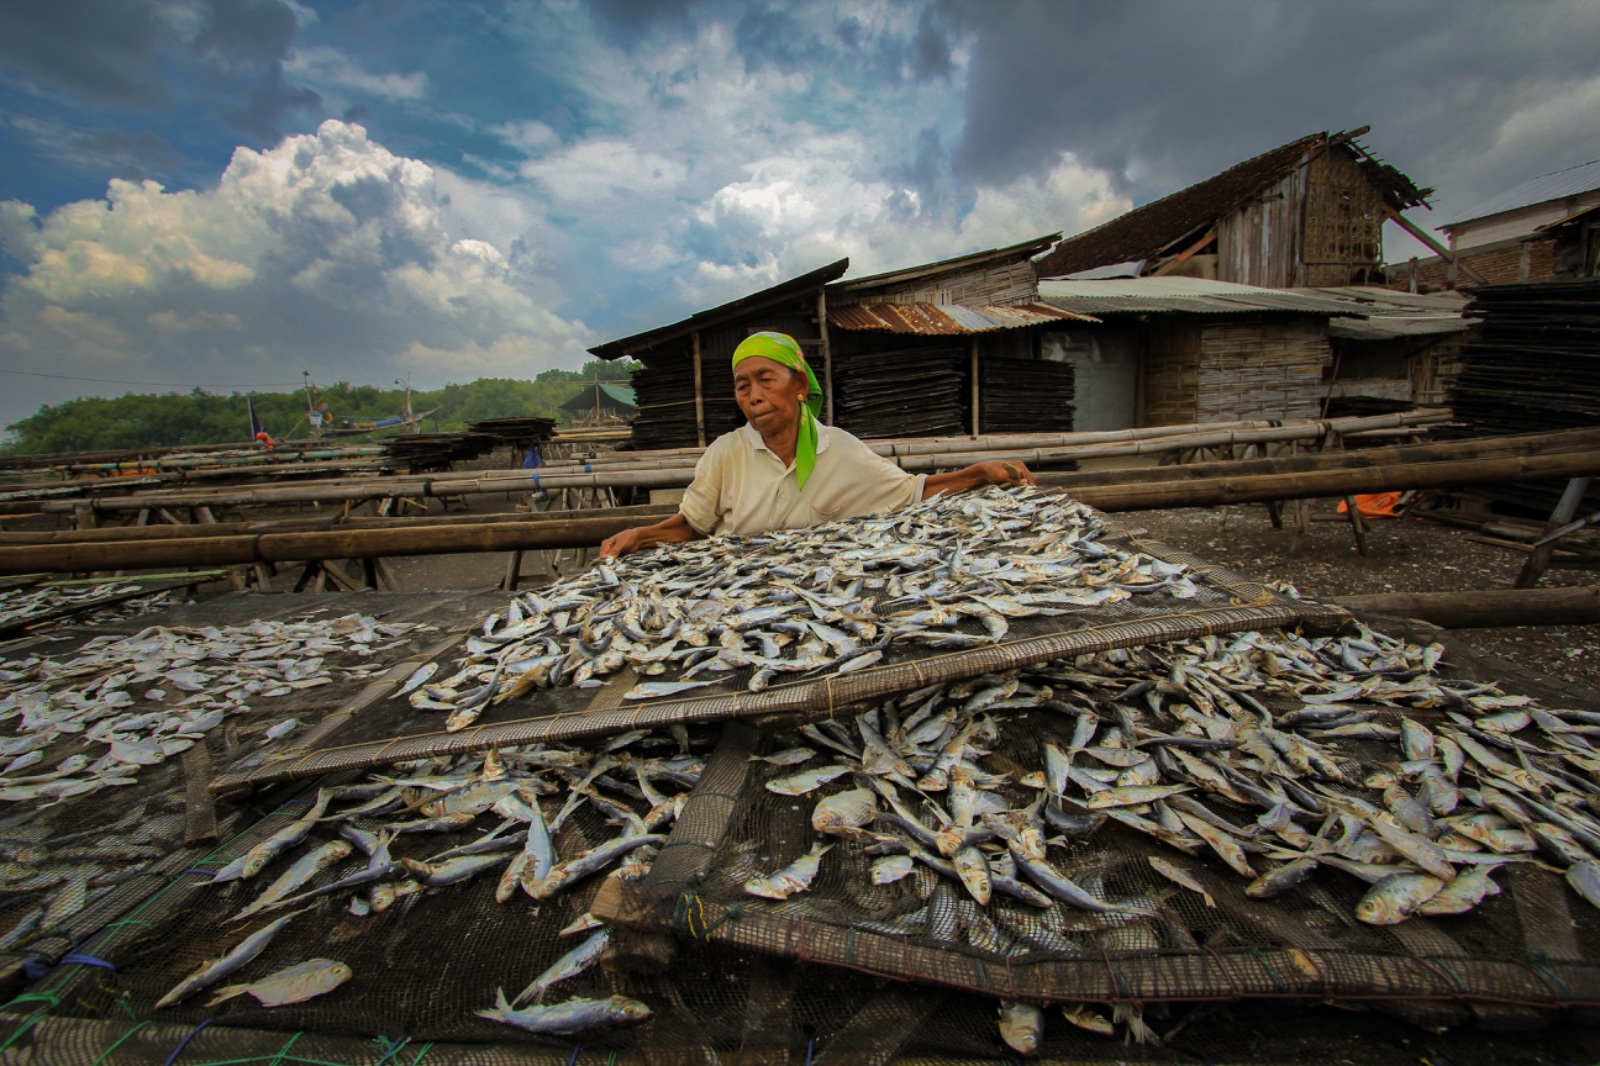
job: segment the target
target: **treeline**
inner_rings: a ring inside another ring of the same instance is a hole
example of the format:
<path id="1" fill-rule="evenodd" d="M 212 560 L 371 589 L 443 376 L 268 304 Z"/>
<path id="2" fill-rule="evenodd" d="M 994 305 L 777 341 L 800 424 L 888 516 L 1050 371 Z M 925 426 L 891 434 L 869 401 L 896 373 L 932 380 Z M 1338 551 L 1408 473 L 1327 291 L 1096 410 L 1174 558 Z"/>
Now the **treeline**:
<path id="1" fill-rule="evenodd" d="M 115 398 L 84 398 L 42 407 L 34 415 L 7 426 L 15 440 L 0 446 L 0 454 L 26 454 L 234 442 L 247 439 L 248 416 L 246 394 L 217 395 L 198 389 L 186 394 L 128 394 Z M 539 416 L 565 420 L 559 406 L 579 393 L 582 381 L 603 380 L 626 384 L 636 363 L 593 360 L 577 371 L 548 369 L 532 380 L 489 378 L 411 394 L 414 413 L 439 409 L 422 421 L 422 428 L 429 432 L 463 429 L 468 421 L 509 416 Z M 316 402 L 326 402 L 333 419 L 362 421 L 394 417 L 404 413 L 405 390 L 341 383 L 315 389 Z M 263 427 L 276 438 L 308 438 L 306 392 L 254 392 L 247 395 Z"/>

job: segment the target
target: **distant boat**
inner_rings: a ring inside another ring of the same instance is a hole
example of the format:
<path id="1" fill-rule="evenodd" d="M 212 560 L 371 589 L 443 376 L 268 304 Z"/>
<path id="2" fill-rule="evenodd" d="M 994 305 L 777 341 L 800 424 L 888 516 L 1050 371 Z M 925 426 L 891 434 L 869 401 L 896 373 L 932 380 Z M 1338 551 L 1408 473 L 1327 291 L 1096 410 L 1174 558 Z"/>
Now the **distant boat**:
<path id="1" fill-rule="evenodd" d="M 313 428 L 317 435 L 323 437 L 357 435 L 395 427 L 408 427 L 419 425 L 422 420 L 434 414 L 442 408 L 437 408 L 411 415 L 403 415 L 374 420 L 343 420 Z"/>

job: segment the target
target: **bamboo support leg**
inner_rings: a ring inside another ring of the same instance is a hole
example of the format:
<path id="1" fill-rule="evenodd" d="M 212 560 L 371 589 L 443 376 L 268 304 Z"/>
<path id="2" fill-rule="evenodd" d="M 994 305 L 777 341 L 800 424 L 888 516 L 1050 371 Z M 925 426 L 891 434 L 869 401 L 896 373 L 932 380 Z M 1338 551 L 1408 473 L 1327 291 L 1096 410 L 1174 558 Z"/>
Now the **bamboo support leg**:
<path id="1" fill-rule="evenodd" d="M 225 571 L 225 577 L 230 591 L 242 591 L 247 587 L 248 583 L 246 571 L 243 567 L 228 567 Z M 206 524 L 213 525 L 217 524 L 217 519 L 209 507 L 203 506 L 191 509 L 191 516 L 196 524 Z"/>
<path id="2" fill-rule="evenodd" d="M 500 587 L 506 591 L 517 591 L 521 575 L 521 570 L 524 552 L 519 550 L 509 553 L 507 568 Z"/>
<path id="3" fill-rule="evenodd" d="M 1359 512 L 1355 496 L 1347 495 L 1344 500 L 1352 531 L 1359 555 L 1363 557 L 1368 556 L 1365 523 Z"/>
<path id="4" fill-rule="evenodd" d="M 1294 500 L 1291 505 L 1294 522 L 1294 532 L 1289 554 L 1293 557 L 1297 556 L 1310 544 L 1310 506 L 1308 500 Z"/>
<path id="5" fill-rule="evenodd" d="M 1284 529 L 1281 510 L 1279 501 L 1265 501 L 1269 519 L 1273 529 L 1280 530 Z"/>
<path id="6" fill-rule="evenodd" d="M 1570 480 L 1551 517 L 1546 532 L 1555 530 L 1571 521 L 1588 490 L 1591 480 L 1587 477 L 1577 477 Z M 1550 563 L 1559 542 L 1553 541 L 1533 549 L 1514 583 L 1515 588 L 1531 588 L 1538 584 Z"/>
<path id="7" fill-rule="evenodd" d="M 400 591 L 399 585 L 392 572 L 388 567 L 383 557 L 373 557 L 372 562 L 381 589 L 385 591 L 396 592 Z"/>

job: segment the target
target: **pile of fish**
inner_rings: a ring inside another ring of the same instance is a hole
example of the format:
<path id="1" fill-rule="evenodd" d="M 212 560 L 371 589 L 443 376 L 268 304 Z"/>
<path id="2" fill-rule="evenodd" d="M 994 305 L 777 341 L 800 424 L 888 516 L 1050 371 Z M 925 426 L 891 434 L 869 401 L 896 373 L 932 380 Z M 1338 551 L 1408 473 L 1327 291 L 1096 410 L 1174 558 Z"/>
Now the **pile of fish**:
<path id="1" fill-rule="evenodd" d="M 44 586 L 0 591 L 0 630 L 10 629 L 13 625 L 69 608 L 91 608 L 96 602 L 136 591 L 141 587 L 133 584 L 111 582 L 77 587 Z M 130 599 L 84 614 L 74 611 L 74 621 L 80 624 L 95 624 L 150 612 L 170 604 L 174 596 L 169 589 Z"/>
<path id="2" fill-rule="evenodd" d="M 424 898 L 476 879 L 493 879 L 497 902 L 552 900 L 603 872 L 631 880 L 645 876 L 705 764 L 690 747 L 688 734 L 680 727 L 665 735 L 634 731 L 616 736 L 595 750 L 543 745 L 492 750 L 486 756 L 405 764 L 360 783 L 322 789 L 305 812 L 216 871 L 214 883 L 240 905 L 229 922 L 256 922 L 256 929 L 198 967 L 163 997 L 158 1008 L 182 1002 L 248 965 L 298 916 L 333 902 L 358 919 L 420 905 Z M 481 1015 L 534 1033 L 565 1034 L 645 1020 L 649 1007 L 622 996 L 545 1001 L 554 986 L 584 972 L 601 957 L 610 931 L 586 913 L 560 932 L 583 938 L 508 1001 L 503 991 Z M 296 1003 L 330 991 L 349 978 L 352 968 L 335 959 L 303 960 L 250 984 L 226 989 L 210 1002 L 247 992 L 266 1006 Z M 590 847 L 587 834 L 568 834 L 582 812 L 589 823 L 615 827 L 612 838 Z"/>
<path id="3" fill-rule="evenodd" d="M 364 656 L 404 643 L 406 635 L 433 628 L 412 623 L 387 624 L 366 616 L 353 614 L 331 620 L 258 621 L 242 626 L 191 628 L 154 626 L 128 637 L 97 636 L 64 660 L 36 653 L 17 660 L 0 659 L 0 802 L 55 800 L 134 783 L 142 767 L 159 764 L 189 748 L 231 715 L 249 710 L 252 702 L 332 683 L 335 679 L 327 658 L 345 653 Z M 369 672 L 358 666 L 344 671 L 356 676 Z"/>
<path id="4" fill-rule="evenodd" d="M 534 690 L 562 685 L 595 686 L 625 667 L 662 680 L 642 682 L 625 694 L 629 700 L 665 697 L 716 684 L 747 668 L 749 690 L 761 691 L 778 679 L 856 670 L 879 663 L 891 642 L 924 644 L 939 649 L 975 648 L 1005 639 L 1013 619 L 1080 611 L 1137 596 L 1188 599 L 1199 591 L 1187 569 L 1101 540 L 1101 518 L 1085 505 L 1030 489 L 995 489 L 978 495 L 940 496 L 892 515 L 855 518 L 815 528 L 712 538 L 600 562 L 585 573 L 521 595 L 485 621 L 458 672 L 436 682 L 437 663 L 422 667 L 403 689 L 415 707 L 449 712 L 446 729 L 465 729 L 490 705 Z"/>
<path id="5" fill-rule="evenodd" d="M 183 837 L 182 797 L 157 796 L 133 805 L 112 822 L 74 831 L 54 832 L 26 813 L 0 820 L 0 930 L 0 952 L 22 949 L 35 935 L 55 930 L 106 892 L 137 874 L 146 863 L 166 855 L 181 846 Z"/>
<path id="6" fill-rule="evenodd" d="M 1354 633 L 1318 639 L 1275 630 L 1121 650 L 923 689 L 853 717 L 801 727 L 801 745 L 763 756 L 765 789 L 782 797 L 811 797 L 813 842 L 745 840 L 719 857 L 721 883 L 787 911 L 836 863 L 828 895 L 800 907 L 808 916 L 892 935 L 924 937 L 1003 957 L 1041 951 L 1075 958 L 1139 951 L 1200 951 L 1171 894 L 1257 925 L 1265 918 L 1247 902 L 1291 892 L 1316 877 L 1355 878 L 1369 886 L 1353 909 L 1356 921 L 1381 926 L 1466 913 L 1499 890 L 1493 875 L 1513 863 L 1560 871 L 1580 897 L 1600 907 L 1600 752 L 1591 746 L 1600 713 L 1544 708 L 1490 684 L 1449 680 L 1437 671 L 1443 648 L 1409 645 L 1358 626 Z M 1009 1045 L 1022 1052 L 1043 1020 L 1037 1006 L 1011 1003 L 1001 1014 Z M 1111 820 L 1175 851 L 1140 859 L 1112 841 L 1089 839 Z M 1068 1019 L 1095 1032 L 1110 1027 L 1104 1016 L 1074 1007 Z M 853 907 L 833 913 L 843 875 Z M 1111 884 L 1144 884 L 1133 896 L 1118 897 Z"/>

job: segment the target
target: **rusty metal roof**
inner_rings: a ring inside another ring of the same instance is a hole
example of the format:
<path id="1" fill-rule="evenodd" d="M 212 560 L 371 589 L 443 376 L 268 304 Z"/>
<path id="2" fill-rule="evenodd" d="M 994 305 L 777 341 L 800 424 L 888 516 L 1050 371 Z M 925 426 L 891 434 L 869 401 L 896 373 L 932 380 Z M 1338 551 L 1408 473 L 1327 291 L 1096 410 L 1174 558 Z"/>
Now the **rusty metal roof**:
<path id="1" fill-rule="evenodd" d="M 828 307 L 827 316 L 830 327 L 848 331 L 872 331 L 933 336 L 958 335 L 1047 325 L 1061 322 L 1096 323 L 1100 320 L 1091 316 L 1042 304 L 1014 305 L 939 305 L 927 303 L 901 304 L 869 304 Z"/>
<path id="2" fill-rule="evenodd" d="M 1398 210 L 1424 203 L 1433 190 L 1418 188 L 1406 175 L 1380 161 L 1353 140 L 1367 129 L 1363 128 L 1349 133 L 1310 135 L 1250 159 L 1204 181 L 1137 208 L 1088 231 L 1065 239 L 1035 265 L 1040 278 L 1061 278 L 1098 267 L 1154 259 L 1200 237 L 1219 221 L 1313 158 L 1335 146 L 1349 152 Z"/>

